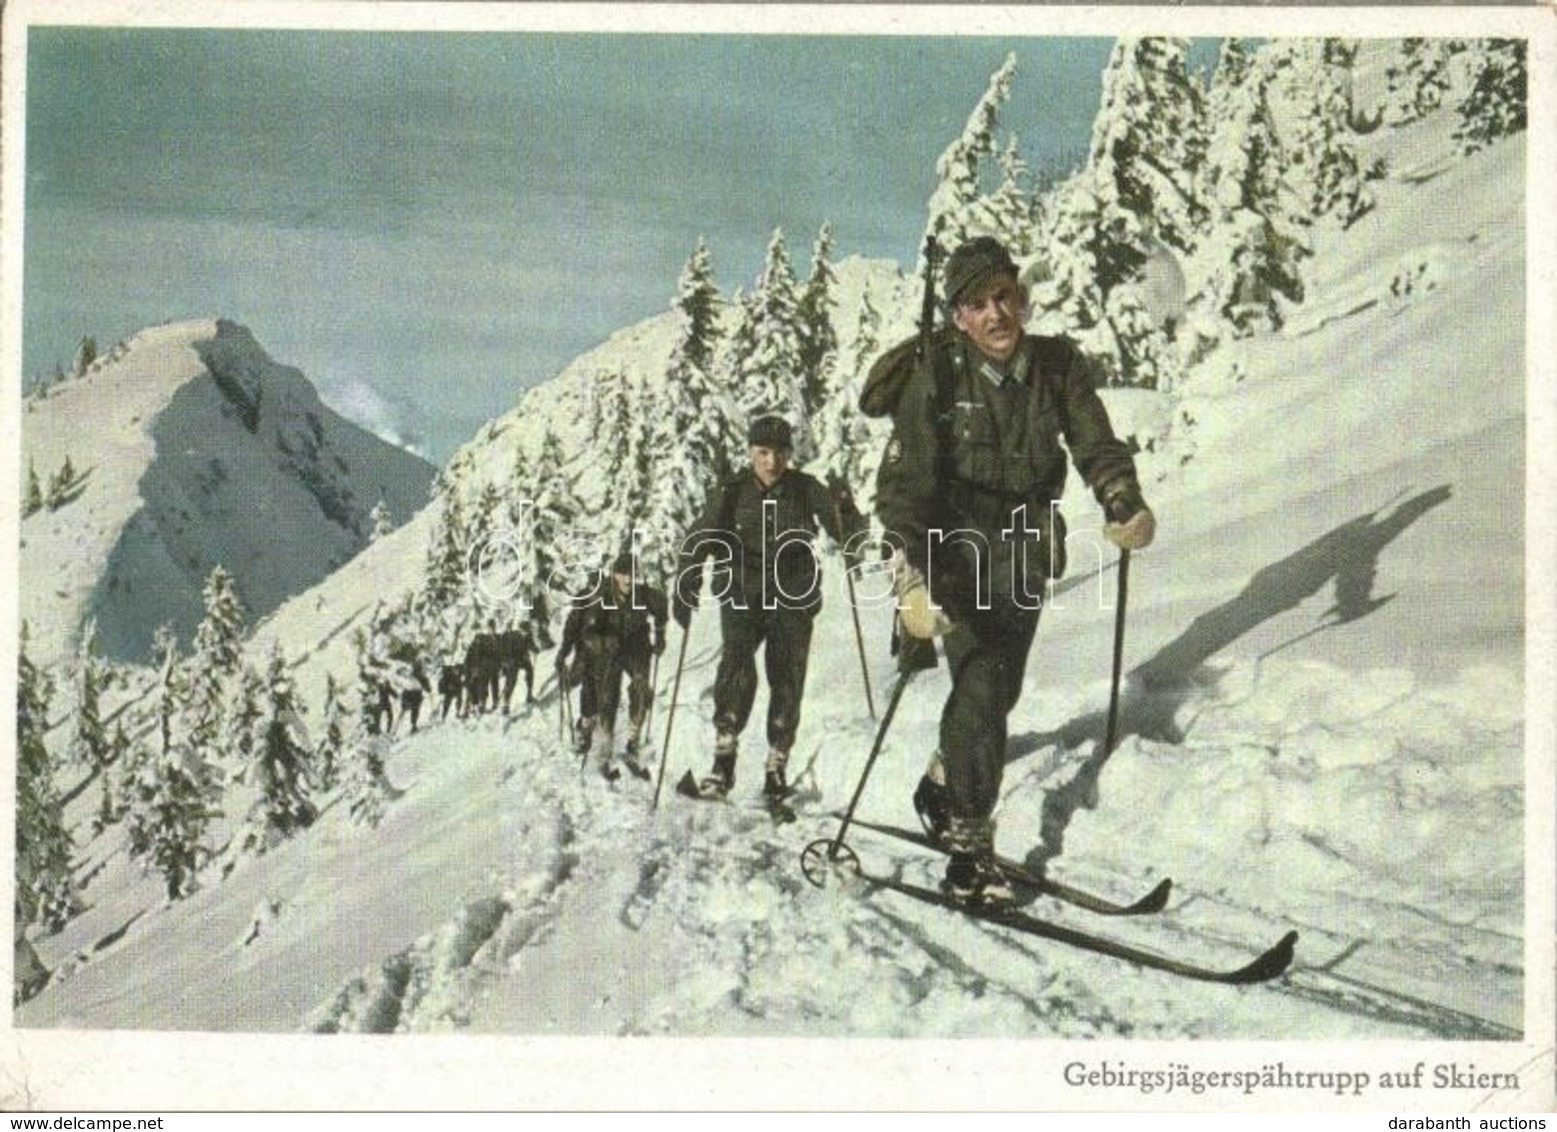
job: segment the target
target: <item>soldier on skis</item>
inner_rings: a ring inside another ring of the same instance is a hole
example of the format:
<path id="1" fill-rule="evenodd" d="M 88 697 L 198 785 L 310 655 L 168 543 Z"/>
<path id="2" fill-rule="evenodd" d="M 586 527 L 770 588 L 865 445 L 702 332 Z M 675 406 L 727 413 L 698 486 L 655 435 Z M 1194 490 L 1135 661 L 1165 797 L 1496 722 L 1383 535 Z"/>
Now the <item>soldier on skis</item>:
<path id="1" fill-rule="evenodd" d="M 455 711 L 457 718 L 464 715 L 462 700 L 464 693 L 464 664 L 450 656 L 446 656 L 441 667 L 437 685 L 441 707 L 440 719 L 447 719 L 451 709 Z"/>
<path id="2" fill-rule="evenodd" d="M 846 495 L 835 499 L 817 479 L 791 466 L 793 443 L 791 425 L 780 416 L 769 415 L 754 419 L 748 430 L 750 468 L 714 490 L 706 510 L 682 543 L 673 606 L 674 616 L 685 632 L 700 597 L 704 559 L 719 555 L 713 590 L 719 599 L 722 646 L 715 684 L 714 720 L 716 736 L 712 771 L 698 785 L 698 793 L 705 798 L 723 797 L 733 787 L 739 737 L 748 721 L 757 689 L 756 652 L 762 647 L 769 690 L 765 795 L 776 802 L 788 793 L 786 766 L 798 727 L 814 618 L 822 605 L 820 573 L 813 541 L 819 525 L 842 546 L 866 524 Z"/>
<path id="3" fill-rule="evenodd" d="M 653 658 L 663 653 L 668 615 L 666 597 L 660 590 L 636 579 L 633 555 L 624 553 L 616 558 L 593 591 L 575 600 L 566 620 L 557 659 L 558 674 L 564 690 L 576 681 L 581 687 L 578 725 L 575 731 L 576 749 L 582 754 L 592 751 L 597 770 L 610 781 L 620 776 L 613 762 L 616 722 L 624 674 L 629 680 L 628 706 L 629 732 L 626 752 L 630 769 L 644 777 L 637 760 L 652 695 L 650 676 Z"/>
<path id="4" fill-rule="evenodd" d="M 515 628 L 510 628 L 497 634 L 496 649 L 501 680 L 501 700 L 504 713 L 509 714 L 520 671 L 525 674 L 526 704 L 534 703 L 534 666 L 531 658 L 534 647 L 530 629 L 526 624 Z"/>
<path id="5" fill-rule="evenodd" d="M 873 367 L 860 404 L 869 416 L 891 412 L 894 428 L 878 472 L 876 508 L 894 551 L 893 567 L 902 631 L 922 641 L 941 636 L 953 684 L 939 723 L 939 746 L 913 800 L 926 825 L 951 851 L 942 890 L 961 901 L 996 902 L 1012 897 L 994 861 L 994 820 L 1006 755 L 1007 717 L 1017 701 L 1047 582 L 1063 573 L 1065 528 L 1056 506 L 1063 493 L 1067 454 L 1103 508 L 1106 536 L 1121 548 L 1142 549 L 1152 541 L 1156 521 L 1144 502 L 1129 449 L 1115 435 L 1084 356 L 1069 339 L 1028 335 L 1028 298 L 1008 249 L 990 237 L 977 237 L 957 246 L 943 267 L 943 299 L 952 324 L 934 334 L 928 359 L 917 361 L 914 339 L 887 352 Z"/>
<path id="6" fill-rule="evenodd" d="M 489 620 L 485 627 L 473 637 L 466 651 L 463 667 L 465 686 L 465 710 L 467 714 L 472 712 L 483 713 L 498 705 L 501 662 L 498 645 L 498 633 L 495 620 Z"/>

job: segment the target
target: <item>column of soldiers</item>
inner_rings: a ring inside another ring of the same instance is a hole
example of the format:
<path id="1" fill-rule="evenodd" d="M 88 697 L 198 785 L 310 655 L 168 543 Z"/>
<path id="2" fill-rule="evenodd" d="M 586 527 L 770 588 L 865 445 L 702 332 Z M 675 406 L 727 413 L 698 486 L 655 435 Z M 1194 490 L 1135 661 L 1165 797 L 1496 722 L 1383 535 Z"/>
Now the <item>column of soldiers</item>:
<path id="1" fill-rule="evenodd" d="M 942 271 L 945 323 L 889 350 L 871 369 L 859 407 L 868 415 L 891 418 L 893 429 L 878 472 L 876 500 L 896 592 L 900 666 L 922 661 L 939 638 L 952 679 L 930 762 L 912 800 L 929 830 L 949 849 L 943 889 L 956 900 L 994 903 L 1012 898 L 995 861 L 993 818 L 1007 753 L 1007 718 L 1018 700 L 1047 585 L 1063 573 L 1065 528 L 1057 509 L 1071 463 L 1102 506 L 1105 536 L 1125 551 L 1144 548 L 1154 537 L 1155 519 L 1142 497 L 1129 448 L 1116 437 L 1096 389 L 1092 362 L 1068 339 L 1027 334 L 1028 302 L 1014 261 L 998 241 L 980 236 L 958 246 Z M 739 742 L 755 702 L 759 650 L 768 687 L 762 793 L 776 801 L 790 792 L 786 769 L 799 727 L 813 626 L 823 600 L 814 538 L 821 529 L 846 550 L 867 525 L 845 490 L 830 489 L 792 465 L 792 427 L 779 416 L 761 416 L 749 425 L 747 466 L 716 489 L 682 545 L 670 597 L 640 578 L 632 555 L 618 556 L 590 592 L 572 601 L 556 662 L 562 693 L 580 692 L 575 747 L 606 779 L 618 779 L 616 736 L 623 677 L 628 681 L 626 766 L 646 778 L 640 757 L 652 699 L 654 662 L 665 650 L 668 617 L 688 633 L 711 559 L 722 649 L 714 683 L 712 768 L 695 786 L 699 798 L 723 798 L 735 784 Z M 462 667 L 465 709 L 508 704 L 520 666 L 533 698 L 530 638 L 508 645 L 495 630 L 473 643 Z M 439 683 L 446 716 L 457 696 L 453 677 Z"/>

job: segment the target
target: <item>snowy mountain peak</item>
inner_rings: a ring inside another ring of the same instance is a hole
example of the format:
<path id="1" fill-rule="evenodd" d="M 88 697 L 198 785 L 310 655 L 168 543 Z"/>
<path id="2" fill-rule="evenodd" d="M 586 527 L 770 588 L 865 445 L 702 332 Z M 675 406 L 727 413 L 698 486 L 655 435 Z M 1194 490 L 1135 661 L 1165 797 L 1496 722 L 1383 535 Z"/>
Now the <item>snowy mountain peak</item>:
<path id="1" fill-rule="evenodd" d="M 272 360 L 247 328 L 224 319 L 176 322 L 141 331 L 94 360 L 78 376 L 29 397 L 24 406 L 24 475 L 38 484 L 38 496 L 24 504 L 22 535 L 22 609 L 43 664 L 70 654 L 82 623 L 95 617 L 101 646 L 109 657 L 143 658 L 157 626 L 170 621 L 186 639 L 201 616 L 201 584 L 218 564 L 233 574 L 250 618 L 262 615 L 355 555 L 371 534 L 370 510 L 381 501 L 402 520 L 424 505 L 434 469 L 421 459 L 380 440 L 330 411 L 301 371 Z"/>

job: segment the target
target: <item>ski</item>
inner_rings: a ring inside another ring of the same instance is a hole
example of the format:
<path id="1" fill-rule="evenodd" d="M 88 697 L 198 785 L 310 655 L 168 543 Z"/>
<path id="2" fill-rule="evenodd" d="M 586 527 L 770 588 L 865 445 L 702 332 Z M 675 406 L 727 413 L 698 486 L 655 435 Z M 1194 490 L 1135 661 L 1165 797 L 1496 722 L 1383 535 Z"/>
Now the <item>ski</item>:
<path id="1" fill-rule="evenodd" d="M 1166 877 L 1151 891 L 1133 903 L 1123 904 L 1033 872 L 1013 859 L 997 856 L 996 863 L 1008 880 L 1021 887 L 1049 896 L 1093 913 L 1112 916 L 1135 916 L 1160 912 L 1166 905 L 1172 889 L 1172 880 Z M 851 824 L 908 842 L 943 854 L 947 852 L 944 846 L 924 832 L 905 827 L 854 818 Z"/>
<path id="2" fill-rule="evenodd" d="M 891 890 L 925 903 L 961 913 L 971 918 L 1019 932 L 1192 980 L 1231 985 L 1248 985 L 1268 981 L 1284 973 L 1292 962 L 1298 932 L 1291 931 L 1247 965 L 1234 969 L 1212 968 L 1162 955 L 1103 936 L 1054 923 L 1007 906 L 984 906 L 958 901 L 939 891 L 861 870 L 857 877 L 874 888 Z"/>
<path id="3" fill-rule="evenodd" d="M 728 796 L 706 796 L 699 791 L 698 783 L 690 768 L 684 774 L 675 787 L 677 794 L 695 801 L 728 803 Z M 788 824 L 798 820 L 798 815 L 794 809 L 784 801 L 764 796 L 763 802 L 765 810 L 776 825 Z"/>

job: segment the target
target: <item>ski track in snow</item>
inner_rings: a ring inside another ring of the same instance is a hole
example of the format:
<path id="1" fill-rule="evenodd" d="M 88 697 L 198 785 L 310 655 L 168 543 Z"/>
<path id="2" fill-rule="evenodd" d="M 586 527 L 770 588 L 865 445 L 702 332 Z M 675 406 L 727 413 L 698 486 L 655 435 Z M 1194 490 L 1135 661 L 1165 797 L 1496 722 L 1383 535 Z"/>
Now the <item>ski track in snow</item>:
<path id="1" fill-rule="evenodd" d="M 399 855 L 426 875 L 447 858 L 466 879 L 449 884 L 424 927 L 377 954 L 358 954 L 355 970 L 299 1013 L 294 1027 L 322 1033 L 440 1031 L 694 1035 L 1167 1037 L 1360 1036 L 1507 1038 L 1517 1033 L 1522 982 L 1518 874 L 1478 858 L 1474 832 L 1519 820 L 1522 730 L 1516 678 L 1488 666 L 1467 670 L 1455 684 L 1428 684 L 1402 669 L 1360 673 L 1284 657 L 1228 663 L 1172 696 L 1127 696 L 1119 748 L 1099 766 L 1095 727 L 1106 684 L 1034 687 L 1017 711 L 1001 813 L 1002 850 L 1111 898 L 1132 900 L 1165 875 L 1176 883 L 1167 911 L 1139 919 L 1099 917 L 1040 898 L 1033 913 L 1172 955 L 1236 966 L 1291 927 L 1302 932 L 1294 969 L 1273 984 L 1243 989 L 1205 987 L 1004 930 L 835 879 L 819 890 L 803 879 L 798 854 L 811 840 L 833 837 L 873 737 L 841 602 L 824 609 L 819 631 L 851 646 L 822 651 L 793 767 L 799 821 L 776 827 L 760 803 L 760 756 L 747 744 L 731 801 L 711 804 L 680 799 L 670 786 L 686 767 L 703 770 L 711 737 L 705 701 L 716 657 L 712 617 L 691 650 L 658 814 L 648 811 L 653 784 L 626 776 L 608 785 L 559 742 L 555 691 L 512 716 L 440 721 L 392 741 L 389 772 L 402 791 L 379 832 L 351 828 L 336 805 L 320 821 L 342 823 L 324 844 Z M 318 894 L 281 851 L 258 860 L 228 856 L 233 872 L 201 897 L 235 884 L 259 893 L 224 938 L 261 969 L 295 950 Z M 910 686 L 860 807 L 860 816 L 913 824 L 908 802 L 947 686 L 940 668 Z M 93 968 L 130 961 L 174 906 L 120 916 L 56 974 L 56 993 Z M 934 886 L 943 859 L 860 828 L 849 839 L 868 867 Z M 98 1010 L 134 1009 L 121 987 Z M 1432 863 L 1435 898 L 1425 901 L 1420 869 Z M 1459 751 L 1506 752 L 1498 758 L 1468 764 Z M 308 869 L 351 876 L 325 856 Z M 1393 814 L 1390 838 L 1377 838 L 1379 814 Z M 1193 828 L 1216 829 L 1214 840 L 1184 836 Z M 362 895 L 369 910 L 394 892 Z"/>
<path id="2" fill-rule="evenodd" d="M 1509 1026 L 1433 999 L 1429 980 L 1403 988 L 1370 971 L 1376 951 L 1385 967 L 1453 969 L 1459 984 L 1486 977 L 1518 939 L 1488 929 L 1483 952 L 1446 956 L 1435 948 L 1337 933 L 1334 922 L 1300 920 L 1299 963 L 1283 981 L 1243 991 L 1223 990 L 1215 1018 L 1185 1019 L 1182 981 L 942 913 L 930 915 L 885 891 L 863 897 L 845 882 L 814 890 L 797 868 L 801 847 L 836 830 L 827 802 L 842 806 L 851 769 L 838 764 L 819 789 L 817 751 L 797 756 L 798 824 L 776 828 L 756 799 L 751 770 L 725 804 L 690 803 L 665 790 L 657 819 L 646 813 L 652 785 L 626 777 L 608 786 L 556 742 L 550 699 L 506 730 L 503 787 L 526 820 L 513 831 L 529 847 L 556 847 L 518 869 L 502 893 L 464 906 L 448 923 L 349 982 L 305 1024 L 315 1031 L 508 1027 L 527 1017 L 535 1030 L 561 1032 L 963 1036 L 995 1032 L 1063 1037 L 1157 1037 L 1264 1032 L 1257 1020 L 1280 1008 L 1307 1020 L 1345 1015 L 1358 1032 L 1492 1038 L 1511 1036 Z M 1202 757 L 1217 764 L 1213 781 L 1190 796 L 1238 796 L 1217 784 L 1242 774 L 1239 763 L 1278 759 L 1311 776 L 1324 749 L 1341 739 L 1342 762 L 1375 745 L 1355 729 L 1384 731 L 1391 758 L 1435 760 L 1437 753 L 1397 749 L 1420 711 L 1405 678 L 1374 680 L 1372 695 L 1359 695 L 1350 674 L 1298 664 L 1263 683 L 1257 671 L 1181 708 L 1186 734 L 1176 750 L 1132 737 L 1113 757 L 1131 763 L 1132 791 L 1151 796 L 1158 764 Z M 1034 912 L 1174 953 L 1240 963 L 1273 939 L 1295 894 L 1272 883 L 1280 867 L 1267 858 L 1247 891 L 1199 889 L 1195 877 L 1226 872 L 1209 864 L 1175 871 L 1176 895 L 1168 911 L 1141 924 L 1102 919 L 1040 901 Z M 1297 815 L 1232 812 L 1203 819 L 1240 829 L 1252 844 L 1284 844 L 1312 877 L 1315 856 L 1345 864 L 1355 850 L 1318 841 Z M 1086 759 L 1055 744 L 1017 758 L 1008 777 L 1006 812 L 1067 789 Z M 934 883 L 941 860 L 861 830 L 850 841 L 868 862 L 916 883 Z M 1088 849 L 1085 882 L 1121 898 L 1137 895 L 1148 879 L 1144 856 Z M 1316 684 L 1355 701 L 1323 714 L 1328 724 L 1287 736 L 1256 730 L 1250 714 L 1286 718 L 1285 700 L 1316 695 Z M 1414 938 L 1437 931 L 1450 939 L 1475 924 L 1434 922 L 1433 914 L 1375 891 L 1357 905 L 1374 905 L 1374 920 Z M 816 728 L 861 758 L 872 732 L 845 704 L 819 706 Z M 924 689 L 902 709 L 905 737 L 932 714 L 940 692 Z M 661 976 L 631 987 L 614 964 L 638 945 L 637 959 Z M 1467 731 L 1517 750 L 1517 735 L 1472 718 Z M 891 751 L 900 802 L 918 761 Z M 672 782 L 699 748 L 690 740 L 678 744 L 666 770 Z M 1150 814 L 1154 807 L 1097 801 L 1091 806 Z M 879 782 L 861 812 L 882 808 Z M 1097 792 L 1114 793 L 1113 777 L 1102 773 Z M 1083 827 L 1092 807 L 1080 807 L 1071 822 Z M 694 678 L 683 699 L 702 700 Z M 571 986 L 533 985 L 561 975 Z M 1122 843 L 1153 843 L 1150 831 Z M 1275 995 L 1286 1008 L 1257 1005 Z"/>

